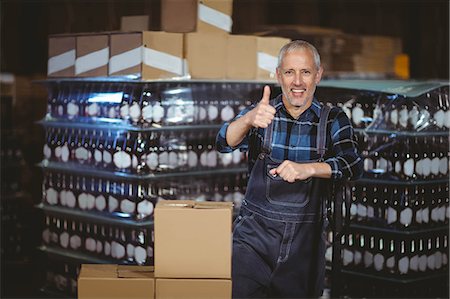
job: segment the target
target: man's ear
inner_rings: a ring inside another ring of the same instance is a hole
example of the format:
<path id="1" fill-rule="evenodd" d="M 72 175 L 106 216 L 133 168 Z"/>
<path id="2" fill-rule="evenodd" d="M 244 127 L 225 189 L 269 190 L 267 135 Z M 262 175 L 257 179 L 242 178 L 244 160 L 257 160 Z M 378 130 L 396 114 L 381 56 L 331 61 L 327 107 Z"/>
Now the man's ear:
<path id="1" fill-rule="evenodd" d="M 318 71 L 316 75 L 316 79 L 315 82 L 317 85 L 321 80 L 323 72 L 323 68 L 324 67 L 320 66 Z"/>

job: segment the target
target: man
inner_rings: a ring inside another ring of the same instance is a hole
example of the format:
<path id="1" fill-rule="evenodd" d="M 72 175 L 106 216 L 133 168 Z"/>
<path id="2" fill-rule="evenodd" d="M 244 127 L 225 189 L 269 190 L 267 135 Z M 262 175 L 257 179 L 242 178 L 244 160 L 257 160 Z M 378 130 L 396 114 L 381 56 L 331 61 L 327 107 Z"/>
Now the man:
<path id="1" fill-rule="evenodd" d="M 297 40 L 287 44 L 280 50 L 276 74 L 283 93 L 270 101 L 270 88 L 265 85 L 261 101 L 245 109 L 229 123 L 225 123 L 218 134 L 216 145 L 219 152 L 229 152 L 236 149 L 248 150 L 250 174 L 246 194 L 239 215 L 234 223 L 232 273 L 234 298 L 265 297 L 282 297 L 295 298 L 318 297 L 322 294 L 325 266 L 325 256 L 324 231 L 326 219 L 324 202 L 330 196 L 329 185 L 332 180 L 355 179 L 362 175 L 362 160 L 358 152 L 350 121 L 342 110 L 322 105 L 314 97 L 316 85 L 320 82 L 323 70 L 320 64 L 320 57 L 315 47 L 304 41 Z"/>

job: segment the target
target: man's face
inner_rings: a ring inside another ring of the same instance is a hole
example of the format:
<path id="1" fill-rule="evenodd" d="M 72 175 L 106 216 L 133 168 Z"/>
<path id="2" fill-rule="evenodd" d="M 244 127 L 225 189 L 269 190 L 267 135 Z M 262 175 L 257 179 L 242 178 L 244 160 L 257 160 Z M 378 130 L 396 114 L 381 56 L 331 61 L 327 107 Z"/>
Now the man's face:
<path id="1" fill-rule="evenodd" d="M 299 110 L 302 112 L 310 106 L 312 102 L 316 86 L 320 81 L 322 73 L 322 68 L 318 69 L 315 66 L 313 53 L 308 49 L 300 49 L 286 53 L 279 68 L 277 68 L 277 78 L 282 90 L 284 104 L 289 112 Z"/>

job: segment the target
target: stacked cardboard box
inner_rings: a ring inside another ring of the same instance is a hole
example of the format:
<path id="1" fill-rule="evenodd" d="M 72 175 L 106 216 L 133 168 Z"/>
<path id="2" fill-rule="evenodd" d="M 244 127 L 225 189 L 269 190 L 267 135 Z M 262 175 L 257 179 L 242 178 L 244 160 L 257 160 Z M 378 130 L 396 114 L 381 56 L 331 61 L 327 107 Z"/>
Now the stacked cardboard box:
<path id="1" fill-rule="evenodd" d="M 155 245 L 155 271 L 153 276 L 153 267 L 135 266 L 100 265 L 83 265 L 78 281 L 78 298 L 82 299 L 91 298 L 154 298 L 158 299 L 181 298 L 201 299 L 214 298 L 231 298 L 231 285 L 232 215 L 232 204 L 228 202 L 197 202 L 190 200 L 162 200 L 156 205 L 154 219 Z"/>

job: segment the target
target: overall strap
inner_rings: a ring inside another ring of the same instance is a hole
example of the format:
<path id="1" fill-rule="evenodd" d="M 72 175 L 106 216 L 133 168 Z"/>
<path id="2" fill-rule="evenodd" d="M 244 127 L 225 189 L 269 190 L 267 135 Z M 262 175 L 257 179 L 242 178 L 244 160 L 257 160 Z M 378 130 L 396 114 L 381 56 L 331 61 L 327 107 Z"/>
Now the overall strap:
<path id="1" fill-rule="evenodd" d="M 319 124 L 317 130 L 316 144 L 317 146 L 317 152 L 320 157 L 322 161 L 325 154 L 326 149 L 327 125 L 328 117 L 331 109 L 330 107 L 326 105 L 322 105 L 320 115 Z"/>

